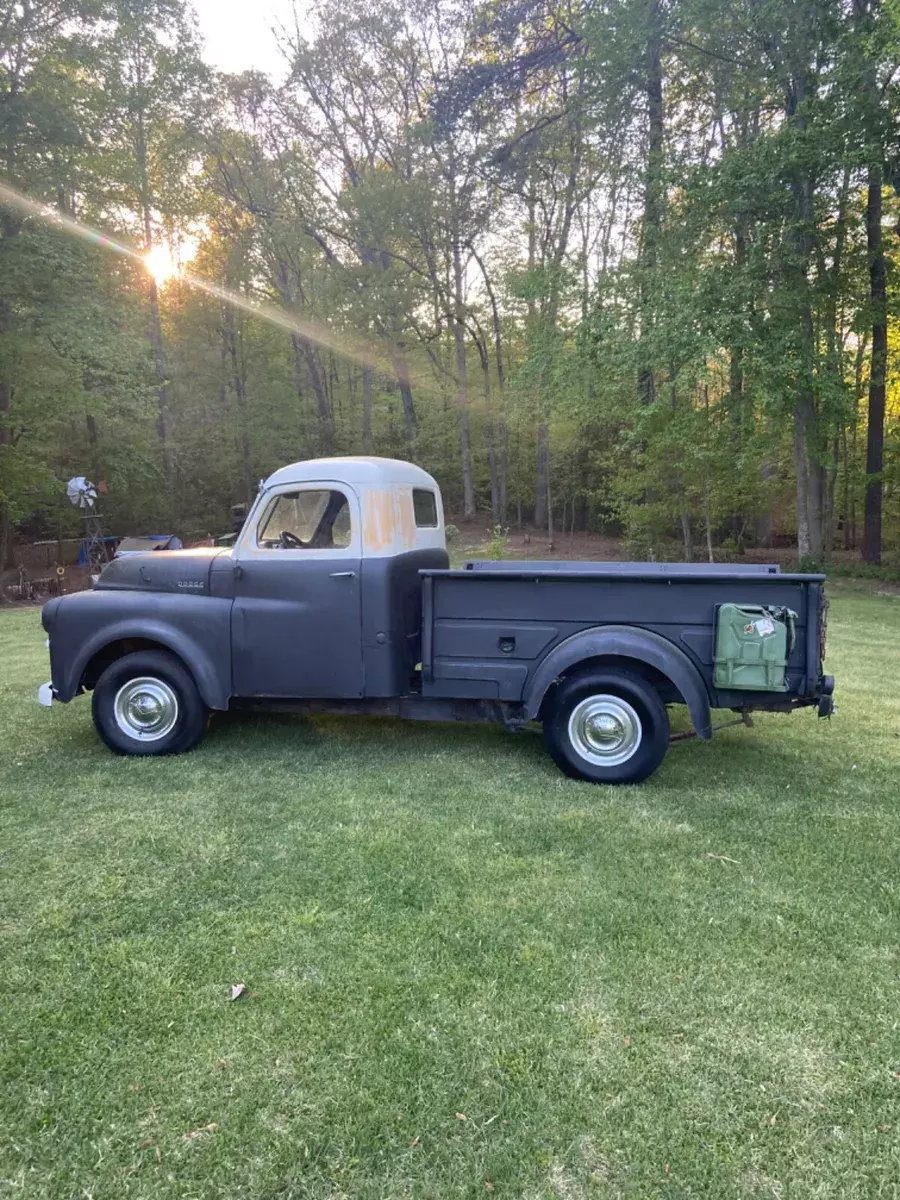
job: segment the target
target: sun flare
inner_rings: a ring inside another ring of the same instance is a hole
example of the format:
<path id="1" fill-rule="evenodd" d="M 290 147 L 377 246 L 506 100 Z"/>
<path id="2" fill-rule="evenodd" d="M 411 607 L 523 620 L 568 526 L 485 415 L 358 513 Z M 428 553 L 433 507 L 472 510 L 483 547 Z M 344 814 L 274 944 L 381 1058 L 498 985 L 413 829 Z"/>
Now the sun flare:
<path id="1" fill-rule="evenodd" d="M 148 271 L 153 277 L 157 285 L 161 286 L 179 273 L 179 266 L 168 246 L 164 244 L 156 244 L 144 256 L 144 262 Z"/>

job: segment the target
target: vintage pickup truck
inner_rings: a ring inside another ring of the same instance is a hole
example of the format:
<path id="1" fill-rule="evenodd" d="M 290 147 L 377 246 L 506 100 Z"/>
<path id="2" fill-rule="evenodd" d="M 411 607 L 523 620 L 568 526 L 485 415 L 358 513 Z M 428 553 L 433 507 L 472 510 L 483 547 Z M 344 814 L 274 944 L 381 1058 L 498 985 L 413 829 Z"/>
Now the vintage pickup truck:
<path id="1" fill-rule="evenodd" d="M 594 782 L 623 783 L 643 780 L 659 766 L 671 741 L 667 705 L 685 704 L 696 736 L 711 738 L 713 708 L 730 709 L 746 722 L 754 708 L 786 712 L 809 705 L 830 716 L 834 681 L 823 673 L 826 607 L 822 576 L 782 573 L 777 566 L 727 567 L 653 563 L 471 562 L 450 570 L 440 489 L 427 472 L 407 463 L 369 456 L 303 461 L 278 470 L 266 480 L 232 549 L 186 550 L 126 557 L 110 562 L 91 591 L 49 600 L 42 612 L 50 648 L 52 681 L 41 689 L 45 704 L 93 691 L 93 720 L 103 742 L 120 754 L 155 755 L 185 752 L 199 741 L 211 711 L 246 705 L 314 712 L 391 715 L 429 720 L 494 720 L 514 730 L 540 720 L 549 753 L 566 774 Z"/>

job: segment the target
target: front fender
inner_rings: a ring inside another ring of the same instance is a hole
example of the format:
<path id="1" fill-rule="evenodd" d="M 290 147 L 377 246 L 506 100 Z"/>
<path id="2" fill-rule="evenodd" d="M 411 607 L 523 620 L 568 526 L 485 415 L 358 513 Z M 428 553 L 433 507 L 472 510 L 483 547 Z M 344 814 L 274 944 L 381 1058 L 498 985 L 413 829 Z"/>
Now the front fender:
<path id="1" fill-rule="evenodd" d="M 610 656 L 630 658 L 651 666 L 666 676 L 678 690 L 688 709 L 695 731 L 700 738 L 707 740 L 712 736 L 709 695 L 701 675 L 685 653 L 665 638 L 653 632 L 622 625 L 611 625 L 577 633 L 556 646 L 539 665 L 527 687 L 523 698 L 527 719 L 535 719 L 547 692 L 555 679 L 579 663 L 591 659 Z"/>
<path id="2" fill-rule="evenodd" d="M 78 693 L 85 670 L 95 655 L 111 644 L 126 639 L 140 639 L 157 643 L 175 653 L 192 673 L 205 704 L 212 709 L 227 709 L 231 693 L 230 600 L 210 597 L 188 596 L 148 597 L 146 593 L 95 592 L 66 597 L 53 619 L 51 630 L 51 656 L 54 690 L 59 701 L 68 702 Z M 67 602 L 83 599 L 89 603 L 67 606 Z M 123 614 L 122 608 L 133 610 Z"/>

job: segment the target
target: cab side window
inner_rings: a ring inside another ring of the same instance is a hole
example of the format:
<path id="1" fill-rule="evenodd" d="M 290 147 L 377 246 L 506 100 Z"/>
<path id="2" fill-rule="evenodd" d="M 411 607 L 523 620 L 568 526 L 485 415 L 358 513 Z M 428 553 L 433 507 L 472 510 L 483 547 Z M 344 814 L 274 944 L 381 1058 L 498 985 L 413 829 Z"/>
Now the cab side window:
<path id="1" fill-rule="evenodd" d="M 258 546 L 267 549 L 336 549 L 349 547 L 352 539 L 352 529 L 350 507 L 346 496 L 341 492 L 331 489 L 305 489 L 279 495 L 262 518 L 258 531 Z"/>

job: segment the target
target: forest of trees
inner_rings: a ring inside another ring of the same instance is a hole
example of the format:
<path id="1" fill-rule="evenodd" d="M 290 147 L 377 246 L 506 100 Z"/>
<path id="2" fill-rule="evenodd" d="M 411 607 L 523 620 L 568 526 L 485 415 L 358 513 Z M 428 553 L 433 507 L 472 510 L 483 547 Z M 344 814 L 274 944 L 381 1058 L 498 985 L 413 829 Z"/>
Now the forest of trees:
<path id="1" fill-rule="evenodd" d="M 794 537 L 801 561 L 826 563 L 835 549 L 856 550 L 871 564 L 900 551 L 900 399 L 895 275 L 900 187 L 900 9 L 890 0 L 326 0 L 279 33 L 284 77 L 220 74 L 208 67 L 186 0 L 0 0 L 0 186 L 0 255 L 0 566 L 22 541 L 78 527 L 63 493 L 72 474 L 106 480 L 105 516 L 113 532 L 224 532 L 230 504 L 252 498 L 259 478 L 286 461 L 325 454 L 372 453 L 416 460 L 439 479 L 452 520 L 535 526 L 549 538 L 574 528 L 623 536 L 631 554 L 701 558 Z M 151 270 L 113 240 L 164 263 L 163 247 L 186 260 L 187 277 Z M 73 236 L 74 220 L 100 235 Z"/>

